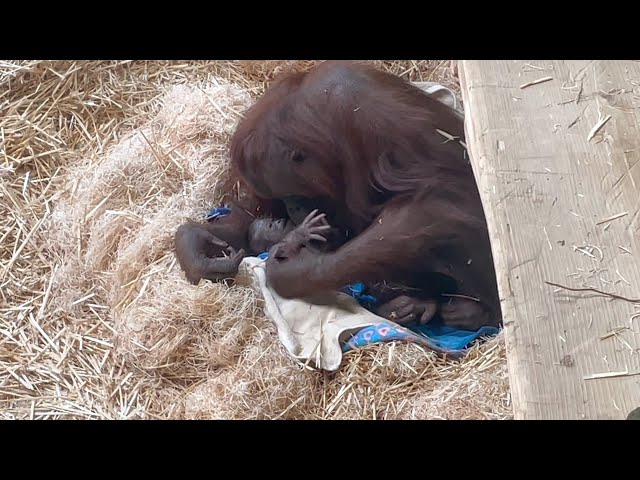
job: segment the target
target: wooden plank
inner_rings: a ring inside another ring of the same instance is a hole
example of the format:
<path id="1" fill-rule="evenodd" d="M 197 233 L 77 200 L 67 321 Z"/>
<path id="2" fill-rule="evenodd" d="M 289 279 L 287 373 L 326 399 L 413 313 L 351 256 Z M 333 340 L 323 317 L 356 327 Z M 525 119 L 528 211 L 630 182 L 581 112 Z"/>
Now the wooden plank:
<path id="1" fill-rule="evenodd" d="M 614 299 L 592 292 L 577 292 L 546 285 L 546 281 L 574 288 L 592 287 L 634 299 L 640 298 L 640 63 L 633 61 L 462 61 L 459 66 L 465 108 L 467 143 L 487 215 L 502 304 L 515 419 L 622 419 L 640 404 L 640 303 Z M 545 76 L 553 78 L 541 83 L 534 83 Z M 596 132 L 592 128 L 608 118 Z"/>

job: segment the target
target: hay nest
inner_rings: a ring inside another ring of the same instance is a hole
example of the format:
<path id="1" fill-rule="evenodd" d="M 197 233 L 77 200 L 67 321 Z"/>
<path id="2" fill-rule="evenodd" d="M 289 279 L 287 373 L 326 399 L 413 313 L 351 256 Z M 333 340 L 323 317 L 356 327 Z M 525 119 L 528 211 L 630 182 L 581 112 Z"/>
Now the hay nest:
<path id="1" fill-rule="evenodd" d="M 240 114 L 282 68 L 307 69 L 313 62 L 0 62 L 0 295 L 0 386 L 1 418 L 268 418 L 296 419 L 339 418 L 511 418 L 504 344 L 501 337 L 473 348 L 462 361 L 443 361 L 418 346 L 406 344 L 375 345 L 345 355 L 344 368 L 331 375 L 316 372 L 292 360 L 280 344 L 273 326 L 263 315 L 260 300 L 252 289 L 210 284 L 188 285 L 176 265 L 171 247 L 174 229 L 187 218 L 197 218 L 220 201 L 227 170 L 227 143 Z M 379 66 L 411 80 L 436 80 L 458 89 L 445 61 L 376 62 Z"/>

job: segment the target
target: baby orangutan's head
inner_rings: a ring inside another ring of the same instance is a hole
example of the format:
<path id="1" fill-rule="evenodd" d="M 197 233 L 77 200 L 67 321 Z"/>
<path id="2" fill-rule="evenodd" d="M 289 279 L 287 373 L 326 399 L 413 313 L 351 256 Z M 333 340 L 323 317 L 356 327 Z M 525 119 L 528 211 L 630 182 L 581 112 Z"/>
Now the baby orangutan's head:
<path id="1" fill-rule="evenodd" d="M 280 219 L 276 220 L 268 218 L 256 219 L 250 226 L 248 234 L 249 238 L 249 245 L 252 251 L 256 253 L 260 253 L 268 251 L 274 245 L 283 240 L 285 236 L 295 228 L 293 223 L 284 219 Z"/>

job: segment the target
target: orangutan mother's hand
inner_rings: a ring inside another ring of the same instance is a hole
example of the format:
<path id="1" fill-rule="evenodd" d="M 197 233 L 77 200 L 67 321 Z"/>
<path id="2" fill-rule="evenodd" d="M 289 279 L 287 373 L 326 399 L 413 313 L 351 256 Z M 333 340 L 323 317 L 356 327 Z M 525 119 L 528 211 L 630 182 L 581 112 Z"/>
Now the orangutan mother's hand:
<path id="1" fill-rule="evenodd" d="M 331 255 L 323 253 L 311 248 L 291 248 L 296 246 L 285 243 L 281 243 L 274 246 L 269 252 L 269 256 L 266 262 L 266 274 L 267 280 L 273 289 L 281 296 L 285 298 L 298 298 L 310 296 L 317 294 L 324 290 L 331 290 L 331 280 L 323 276 L 323 272 L 332 271 L 327 266 Z M 291 250 L 295 250 L 295 254 L 291 255 Z"/>

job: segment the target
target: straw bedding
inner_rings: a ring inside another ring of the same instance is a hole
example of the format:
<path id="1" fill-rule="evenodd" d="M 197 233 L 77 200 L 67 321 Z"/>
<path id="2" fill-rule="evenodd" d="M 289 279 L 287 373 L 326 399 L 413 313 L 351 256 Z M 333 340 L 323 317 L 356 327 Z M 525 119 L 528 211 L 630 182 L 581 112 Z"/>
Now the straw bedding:
<path id="1" fill-rule="evenodd" d="M 188 285 L 178 268 L 172 253 L 172 233 L 185 219 L 198 217 L 221 200 L 228 161 L 227 142 L 241 113 L 280 70 L 308 68 L 314 62 L 16 62 L 0 61 L 0 418 L 191 419 L 225 418 L 244 419 L 511 418 L 511 410 L 503 339 L 499 338 L 473 349 L 461 362 L 443 361 L 415 345 L 395 344 L 375 345 L 346 355 L 343 368 L 332 376 L 317 372 L 288 358 L 270 322 L 264 317 L 257 293 L 247 288 L 210 284 Z M 411 80 L 436 80 L 458 90 L 447 61 L 376 62 L 379 66 Z"/>

